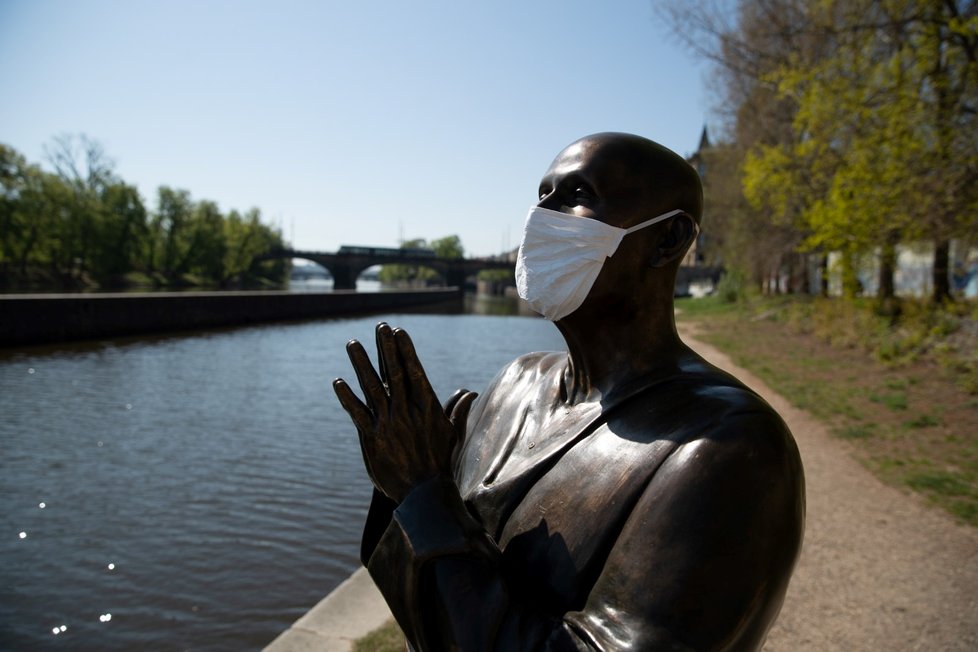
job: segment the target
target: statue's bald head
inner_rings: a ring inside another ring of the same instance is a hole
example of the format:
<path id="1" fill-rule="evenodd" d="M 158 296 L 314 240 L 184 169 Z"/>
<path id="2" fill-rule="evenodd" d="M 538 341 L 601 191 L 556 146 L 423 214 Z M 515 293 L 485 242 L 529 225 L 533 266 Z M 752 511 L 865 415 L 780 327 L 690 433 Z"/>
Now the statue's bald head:
<path id="1" fill-rule="evenodd" d="M 645 138 L 621 133 L 600 133 L 577 140 L 559 153 L 540 181 L 537 206 L 528 215 L 517 263 L 517 282 L 521 296 L 542 313 L 559 323 L 598 324 L 613 316 L 630 321 L 642 315 L 655 320 L 649 311 L 669 315 L 677 270 L 685 253 L 695 239 L 702 210 L 702 191 L 697 173 L 686 161 L 673 152 Z M 604 228 L 594 222 L 601 222 L 615 229 Z M 645 298 L 636 302 L 636 292 Z M 563 257 L 567 270 L 559 264 Z"/>
<path id="2" fill-rule="evenodd" d="M 630 226 L 644 218 L 675 209 L 681 209 L 699 222 L 702 214 L 703 196 L 698 174 L 681 156 L 657 143 L 639 136 L 623 133 L 605 132 L 584 137 L 568 146 L 556 157 L 541 184 L 541 197 L 546 189 L 548 177 L 554 180 L 564 172 L 577 171 L 600 196 L 615 204 L 615 208 L 639 209 L 634 220 L 623 214 L 633 210 L 619 210 L 626 222 L 615 226 Z"/>

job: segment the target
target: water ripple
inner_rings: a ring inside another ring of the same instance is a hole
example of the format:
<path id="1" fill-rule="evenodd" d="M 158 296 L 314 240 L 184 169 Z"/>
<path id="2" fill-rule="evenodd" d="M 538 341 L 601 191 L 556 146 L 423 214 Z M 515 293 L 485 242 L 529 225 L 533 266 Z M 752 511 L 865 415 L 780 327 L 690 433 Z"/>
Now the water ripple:
<path id="1" fill-rule="evenodd" d="M 0 588 L 0 648 L 21 650 L 257 649 L 269 641 L 357 568 L 359 539 L 370 492 L 354 428 L 337 404 L 329 384 L 333 377 L 351 375 L 343 344 L 353 337 L 372 343 L 375 317 L 245 329 L 194 336 L 9 352 L 0 357 L 0 533 L 0 553 L 5 569 Z M 480 390 L 501 366 L 521 352 L 559 347 L 556 330 L 543 320 L 497 317 L 406 315 L 387 318 L 410 331 L 438 392 L 444 396 L 461 385 Z"/>

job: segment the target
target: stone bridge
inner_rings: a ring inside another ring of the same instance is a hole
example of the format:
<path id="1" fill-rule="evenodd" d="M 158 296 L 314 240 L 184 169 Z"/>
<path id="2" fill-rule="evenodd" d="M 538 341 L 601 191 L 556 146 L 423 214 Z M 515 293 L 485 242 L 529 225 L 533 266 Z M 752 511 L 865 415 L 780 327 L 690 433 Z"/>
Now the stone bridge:
<path id="1" fill-rule="evenodd" d="M 430 253 L 426 254 L 417 250 L 401 250 L 376 247 L 348 247 L 354 252 L 317 252 L 288 249 L 277 249 L 258 257 L 259 261 L 278 258 L 297 258 L 311 261 L 320 265 L 329 271 L 333 279 L 333 290 L 356 290 L 356 278 L 366 269 L 375 265 L 394 264 L 424 266 L 436 271 L 442 278 L 447 286 L 463 287 L 466 279 L 484 269 L 504 269 L 513 271 L 515 266 L 512 262 L 489 258 L 439 258 Z"/>

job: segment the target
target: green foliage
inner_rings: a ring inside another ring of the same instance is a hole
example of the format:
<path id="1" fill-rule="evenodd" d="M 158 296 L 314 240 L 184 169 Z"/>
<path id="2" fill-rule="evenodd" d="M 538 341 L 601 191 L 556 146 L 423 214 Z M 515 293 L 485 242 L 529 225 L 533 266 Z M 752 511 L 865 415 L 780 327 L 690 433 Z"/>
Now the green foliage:
<path id="1" fill-rule="evenodd" d="M 135 187 L 119 182 L 106 188 L 101 196 L 102 214 L 99 226 L 99 233 L 96 240 L 98 248 L 91 260 L 91 268 L 94 276 L 102 282 L 113 282 L 124 276 L 128 271 L 140 268 L 148 236 L 147 212 Z"/>
<path id="2" fill-rule="evenodd" d="M 140 286 L 153 279 L 164 284 L 194 284 L 225 286 L 247 282 L 282 282 L 286 264 L 280 260 L 254 264 L 255 257 L 283 244 L 280 233 L 261 223 L 257 209 L 242 218 L 235 212 L 225 217 L 213 201 L 193 201 L 187 191 L 161 187 L 158 192 L 157 211 L 148 212 L 136 188 L 118 179 L 99 144 L 84 137 L 61 136 L 46 151 L 55 173 L 46 172 L 10 148 L 0 144 L 0 285 L 11 287 L 73 288 L 123 286 L 137 279 Z"/>
<path id="3" fill-rule="evenodd" d="M 767 0 L 722 6 L 715 3 L 660 3 L 660 11 L 691 50 L 715 64 L 717 105 L 722 106 L 726 140 L 698 159 L 705 173 L 704 248 L 710 246 L 726 268 L 739 268 L 753 282 L 775 292 L 769 280 L 796 274 L 793 252 L 819 256 L 839 251 L 843 293 L 852 298 L 858 293 L 854 264 L 868 256 L 878 256 L 881 309 L 887 311 L 894 292 L 895 246 L 915 242 L 928 242 L 935 253 L 932 282 L 935 303 L 950 297 L 946 260 L 949 240 L 957 239 L 974 246 L 978 225 L 978 15 L 974 1 L 965 0 Z"/>
<path id="4" fill-rule="evenodd" d="M 261 215 L 259 209 L 251 209 L 244 216 L 233 210 L 225 217 L 213 201 L 194 202 L 187 191 L 161 187 L 158 191 L 158 206 L 152 225 L 155 270 L 174 284 L 204 284 L 224 287 L 251 284 L 260 284 L 265 281 L 280 283 L 286 274 L 284 262 L 279 260 L 256 263 L 254 259 L 264 253 L 282 246 L 281 233 L 260 222 Z"/>
<path id="5" fill-rule="evenodd" d="M 390 264 L 382 266 L 378 276 L 379 280 L 383 283 L 392 284 L 404 283 L 408 284 L 421 283 L 426 283 L 437 278 L 438 274 L 434 269 L 419 265 Z M 455 234 L 428 242 L 421 238 L 407 240 L 401 243 L 401 249 L 430 249 L 434 251 L 437 258 L 449 259 L 464 258 L 464 248 L 459 237 Z"/>
<path id="6" fill-rule="evenodd" d="M 48 180 L 38 167 L 27 163 L 24 157 L 11 148 L 0 144 L 0 273 L 9 274 L 15 271 L 26 274 L 28 264 L 45 257 L 43 238 L 50 237 L 47 233 L 53 225 L 53 212 L 50 208 L 46 191 Z"/>
<path id="7" fill-rule="evenodd" d="M 281 234 L 262 223 L 259 209 L 253 208 L 242 215 L 235 211 L 230 212 L 223 224 L 223 235 L 225 244 L 223 258 L 222 284 L 234 283 L 239 284 L 252 278 L 275 280 L 285 278 L 285 263 L 280 259 L 255 264 L 256 257 L 265 252 L 282 246 Z"/>
<path id="8" fill-rule="evenodd" d="M 746 290 L 744 277 L 743 273 L 736 269 L 726 271 L 720 279 L 715 289 L 715 294 L 720 301 L 726 303 L 734 303 L 744 298 Z"/>
<path id="9" fill-rule="evenodd" d="M 458 235 L 453 235 L 434 240 L 430 244 L 430 248 L 434 250 L 437 257 L 447 259 L 456 259 L 464 257 L 464 248 Z"/>
<path id="10" fill-rule="evenodd" d="M 804 62 L 789 58 L 766 78 L 796 104 L 792 138 L 754 148 L 744 161 L 744 191 L 753 205 L 770 211 L 775 221 L 790 221 L 808 235 L 802 246 L 813 251 L 841 250 L 844 261 L 897 240 L 931 240 L 939 245 L 953 237 L 970 237 L 978 226 L 978 120 L 978 62 L 975 57 L 978 40 L 975 17 L 962 18 L 960 2 L 933 3 L 926 0 L 830 0 L 803 2 L 810 32 L 821 34 L 832 49 L 816 59 Z M 850 263 L 843 268 L 844 288 L 851 295 L 855 286 Z M 935 272 L 935 299 L 947 294 L 946 280 Z"/>
<path id="11" fill-rule="evenodd" d="M 703 247 L 705 263 L 709 265 L 720 265 L 736 275 L 727 282 L 737 281 L 743 287 L 736 290 L 738 296 L 750 283 L 757 288 L 772 271 L 772 261 L 778 263 L 793 252 L 801 238 L 787 220 L 772 221 L 770 211 L 753 208 L 747 200 L 742 184 L 744 147 L 735 143 L 720 143 L 701 153 L 701 170 L 704 188 L 705 210 L 703 221 L 705 243 Z"/>
<path id="12" fill-rule="evenodd" d="M 416 265 L 391 264 L 382 266 L 378 276 L 381 282 L 387 284 L 404 284 L 425 283 L 436 278 L 437 274 L 433 269 Z M 402 241 L 400 249 L 425 249 L 430 248 L 427 241 L 421 238 Z"/>

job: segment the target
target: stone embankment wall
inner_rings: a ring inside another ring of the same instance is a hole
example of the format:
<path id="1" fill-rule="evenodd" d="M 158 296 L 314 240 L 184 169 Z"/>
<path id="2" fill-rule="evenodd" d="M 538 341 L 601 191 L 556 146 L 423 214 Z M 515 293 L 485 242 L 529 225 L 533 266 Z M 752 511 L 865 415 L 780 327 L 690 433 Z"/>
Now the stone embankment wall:
<path id="1" fill-rule="evenodd" d="M 250 292 L 207 292 L 118 294 L 0 295 L 0 346 L 12 346 L 240 325 L 286 320 L 318 318 L 436 306 L 461 307 L 462 295 L 457 288 L 368 293 L 338 291 L 326 293 Z"/>

